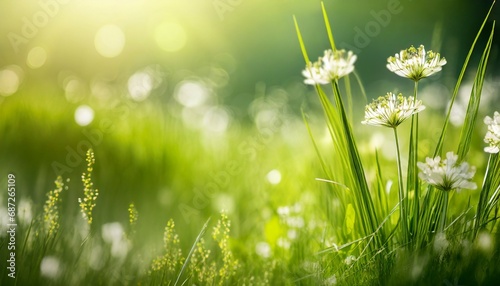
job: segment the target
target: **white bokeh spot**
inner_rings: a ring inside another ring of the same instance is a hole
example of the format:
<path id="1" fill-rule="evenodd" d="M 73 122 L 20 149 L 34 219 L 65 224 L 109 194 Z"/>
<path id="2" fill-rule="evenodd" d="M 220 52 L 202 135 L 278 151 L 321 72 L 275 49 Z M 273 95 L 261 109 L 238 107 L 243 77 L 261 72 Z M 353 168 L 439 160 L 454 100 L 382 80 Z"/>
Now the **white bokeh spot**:
<path id="1" fill-rule="evenodd" d="M 90 124 L 93 121 L 94 117 L 94 112 L 92 108 L 90 106 L 86 105 L 80 105 L 75 111 L 75 115 L 74 115 L 76 123 L 81 126 L 86 126 Z"/>

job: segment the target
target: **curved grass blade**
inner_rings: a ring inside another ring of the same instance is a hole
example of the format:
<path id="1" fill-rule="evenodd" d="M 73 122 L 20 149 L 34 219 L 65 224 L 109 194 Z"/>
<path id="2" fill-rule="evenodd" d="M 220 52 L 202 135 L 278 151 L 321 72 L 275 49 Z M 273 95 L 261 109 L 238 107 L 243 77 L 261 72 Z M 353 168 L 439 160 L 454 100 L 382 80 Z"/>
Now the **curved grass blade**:
<path id="1" fill-rule="evenodd" d="M 208 226 L 209 221 L 210 223 L 211 218 L 208 218 L 208 219 L 203 226 L 193 244 L 188 255 L 185 260 L 183 265 L 180 271 L 174 284 L 174 286 L 177 285 L 191 258 L 193 254 L 197 244 L 201 238 L 202 238 L 205 233 Z"/>
<path id="2" fill-rule="evenodd" d="M 323 0 L 321 3 L 323 17 L 324 19 L 325 25 L 330 43 L 332 50 L 336 51 L 336 47 L 334 41 L 333 35 L 328 17 L 324 4 Z"/>
<path id="3" fill-rule="evenodd" d="M 480 102 L 481 98 L 481 94 L 485 78 L 485 74 L 491 49 L 492 45 L 493 38 L 494 32 L 495 22 L 494 22 L 486 47 L 482 55 L 474 81 L 465 118 L 463 127 L 462 127 L 460 139 L 457 153 L 459 157 L 459 160 L 462 160 L 467 154 L 469 150 L 478 112 Z"/>
<path id="4" fill-rule="evenodd" d="M 478 40 L 485 26 L 494 6 L 496 1 L 493 2 L 475 38 L 467 55 L 461 71 L 454 89 L 443 127 L 434 153 L 434 157 L 440 154 L 442 150 L 444 139 L 449 123 L 452 108 L 460 87 L 467 67 L 473 51 Z"/>

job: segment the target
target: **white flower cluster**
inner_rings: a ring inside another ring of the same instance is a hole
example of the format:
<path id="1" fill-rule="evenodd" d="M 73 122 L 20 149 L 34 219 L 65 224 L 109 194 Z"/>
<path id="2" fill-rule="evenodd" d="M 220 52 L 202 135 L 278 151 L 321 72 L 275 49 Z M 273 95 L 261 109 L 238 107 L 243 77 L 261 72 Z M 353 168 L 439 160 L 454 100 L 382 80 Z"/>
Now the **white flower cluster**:
<path id="1" fill-rule="evenodd" d="M 425 163 L 419 162 L 416 164 L 421 171 L 418 176 L 424 181 L 443 191 L 459 190 L 464 189 L 476 189 L 477 185 L 471 181 L 475 173 L 475 167 L 469 167 L 468 163 L 464 162 L 457 164 L 458 156 L 451 152 L 446 153 L 446 159 L 441 160 L 439 156 L 432 158 L 427 157 Z"/>
<path id="2" fill-rule="evenodd" d="M 385 95 L 387 96 L 382 96 L 372 102 L 365 107 L 365 120 L 361 122 L 368 125 L 383 126 L 394 128 L 413 115 L 425 109 L 425 107 L 420 100 L 416 100 L 411 96 L 407 98 L 400 93 L 397 95 L 390 92 Z"/>
<path id="3" fill-rule="evenodd" d="M 313 63 L 309 62 L 306 66 L 302 73 L 305 78 L 304 82 L 310 85 L 323 84 L 327 84 L 342 77 L 351 73 L 354 69 L 354 64 L 357 58 L 352 51 L 340 50 L 333 50 L 329 49 L 324 52 L 324 56 L 319 58 L 316 62 Z"/>
<path id="4" fill-rule="evenodd" d="M 484 122 L 487 126 L 488 130 L 485 136 L 484 141 L 489 144 L 489 146 L 484 148 L 485 152 L 493 154 L 498 153 L 500 152 L 500 113 L 496 111 L 495 110 L 494 114 L 493 118 L 492 118 L 488 116 L 485 117 Z"/>
<path id="5" fill-rule="evenodd" d="M 418 49 L 413 46 L 405 50 L 400 51 L 400 53 L 388 58 L 387 68 L 391 71 L 402 77 L 409 78 L 416 81 L 434 74 L 440 71 L 447 62 L 445 58 L 441 58 L 440 54 L 432 51 L 426 52 L 424 46 L 420 45 Z"/>

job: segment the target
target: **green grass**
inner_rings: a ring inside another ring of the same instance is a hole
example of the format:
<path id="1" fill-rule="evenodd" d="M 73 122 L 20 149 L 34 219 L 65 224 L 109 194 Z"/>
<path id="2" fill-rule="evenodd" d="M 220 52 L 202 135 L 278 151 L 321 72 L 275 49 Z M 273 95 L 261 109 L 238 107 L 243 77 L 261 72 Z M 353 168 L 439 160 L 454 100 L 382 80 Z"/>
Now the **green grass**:
<path id="1" fill-rule="evenodd" d="M 72 122 L 74 105 L 67 103 L 56 89 L 44 93 L 28 87 L 0 103 L 0 159 L 0 184 L 6 187 L 9 173 L 15 174 L 17 216 L 16 243 L 16 279 L 9 278 L 5 260 L 9 238 L 3 230 L 0 235 L 1 285 L 495 285 L 500 277 L 500 235 L 497 228 L 500 172 L 498 155 L 483 153 L 485 126 L 480 121 L 492 111 L 479 108 L 494 32 L 484 22 L 473 42 L 455 86 L 447 113 L 430 108 L 397 128 L 402 161 L 396 160 L 396 145 L 392 131 L 382 127 L 369 128 L 360 124 L 361 105 L 355 104 L 354 95 L 367 97 L 358 75 L 352 74 L 330 86 L 301 89 L 295 85 L 265 89 L 260 96 L 261 109 L 277 116 L 266 126 L 235 119 L 223 135 L 188 128 L 157 96 L 139 104 L 123 97 L 116 108 L 96 107 L 96 117 L 91 125 L 81 128 Z M 456 151 L 460 159 L 478 167 L 474 179 L 479 189 L 445 193 L 419 180 L 416 162 L 450 150 Z M 464 124 L 458 128 L 449 124 L 452 107 L 469 66 L 477 66 Z M 68 166 L 68 148 L 74 150 L 94 132 L 102 132 L 100 139 L 79 155 L 80 162 Z M 305 98 L 301 116 L 283 101 L 292 96 Z M 302 35 L 313 32 L 300 30 L 300 19 L 294 21 L 305 62 L 310 61 Z M 328 40 L 333 50 L 335 27 L 330 27 L 326 7 L 322 5 Z M 282 178 L 274 183 L 268 176 L 272 170 L 278 170 Z M 376 148 L 371 144 L 376 136 L 382 136 L 384 143 Z M 476 42 L 482 33 L 489 37 L 484 47 Z M 105 131 L 98 125 L 108 119 L 114 125 Z M 1 208 L 7 205 L 7 195 L 5 191 L 0 196 Z M 473 53 L 480 55 L 477 63 L 471 61 Z M 54 170 L 54 161 L 65 168 Z M 307 98 L 315 90 L 317 98 Z M 424 79 L 418 88 L 427 85 Z"/>

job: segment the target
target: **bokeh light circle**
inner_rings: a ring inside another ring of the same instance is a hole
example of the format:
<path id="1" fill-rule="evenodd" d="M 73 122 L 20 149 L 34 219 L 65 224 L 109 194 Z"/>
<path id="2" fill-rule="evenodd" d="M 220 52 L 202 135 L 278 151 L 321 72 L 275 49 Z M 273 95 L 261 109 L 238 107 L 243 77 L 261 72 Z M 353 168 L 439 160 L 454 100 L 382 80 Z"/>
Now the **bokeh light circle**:
<path id="1" fill-rule="evenodd" d="M 105 25 L 98 30 L 95 36 L 94 42 L 96 50 L 100 55 L 104 57 L 111 58 L 115 57 L 121 54 L 125 45 L 125 35 L 122 30 L 122 29 L 115 25 Z"/>
<path id="2" fill-rule="evenodd" d="M 204 129 L 216 133 L 224 133 L 227 129 L 229 125 L 230 120 L 230 116 L 224 108 L 220 107 L 213 107 L 209 109 L 204 115 L 202 121 Z"/>
<path id="3" fill-rule="evenodd" d="M 94 113 L 93 109 L 89 106 L 85 105 L 80 105 L 75 111 L 75 115 L 74 115 L 76 123 L 81 126 L 86 126 L 90 124 L 93 121 L 94 117 Z"/>
<path id="4" fill-rule="evenodd" d="M 23 75 L 23 71 L 20 67 L 15 65 L 4 67 L 4 68 L 0 70 L 0 95 L 5 96 L 9 96 L 15 93 L 18 89 L 20 84 L 21 84 Z"/>
<path id="5" fill-rule="evenodd" d="M 276 185 L 280 183 L 281 181 L 281 174 L 279 170 L 273 169 L 266 175 L 266 177 L 269 183 L 273 184 L 271 185 Z"/>
<path id="6" fill-rule="evenodd" d="M 47 54 L 45 49 L 41 47 L 35 47 L 30 50 L 30 51 L 27 56 L 27 58 L 26 62 L 29 67 L 33 69 L 35 69 L 39 68 L 44 65 L 47 59 Z"/>
<path id="7" fill-rule="evenodd" d="M 175 99 L 181 104 L 185 107 L 191 108 L 200 106 L 204 104 L 207 100 L 209 96 L 209 91 L 203 83 L 196 81 L 187 80 L 179 83 L 176 88 L 174 95 Z"/>
<path id="8" fill-rule="evenodd" d="M 146 99 L 150 94 L 154 86 L 154 81 L 152 77 L 149 73 L 140 71 L 142 72 L 137 72 L 130 77 L 128 81 L 128 89 L 129 93 L 133 100 L 138 101 L 142 101 Z"/>

